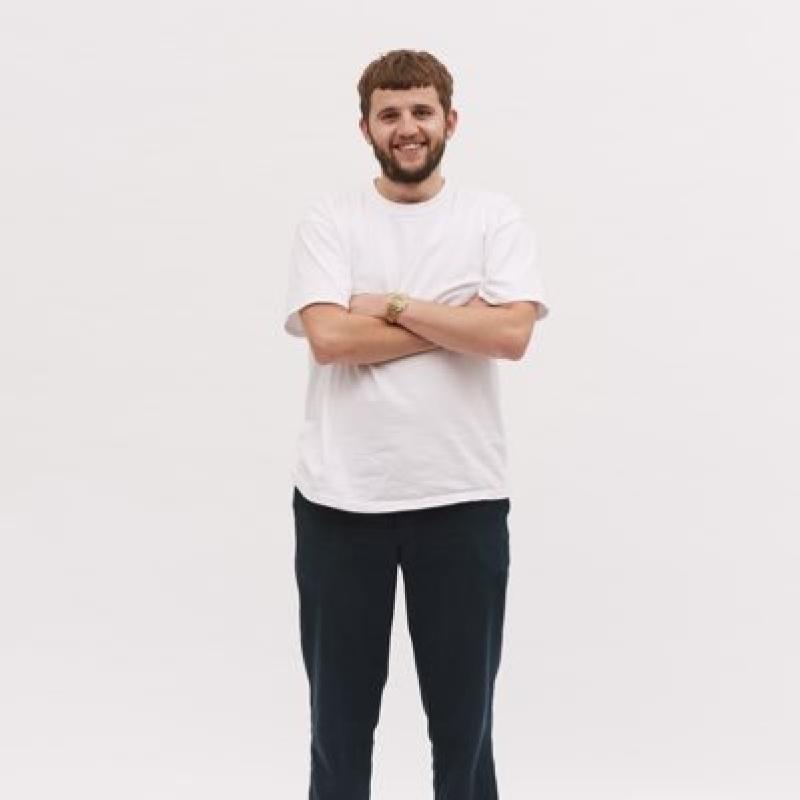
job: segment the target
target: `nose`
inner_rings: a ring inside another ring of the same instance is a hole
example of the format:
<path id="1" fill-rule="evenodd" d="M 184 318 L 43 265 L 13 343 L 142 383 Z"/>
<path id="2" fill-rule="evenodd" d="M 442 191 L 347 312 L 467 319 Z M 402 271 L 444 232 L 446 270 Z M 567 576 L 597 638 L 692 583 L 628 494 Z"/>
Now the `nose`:
<path id="1" fill-rule="evenodd" d="M 412 114 L 409 112 L 401 114 L 398 129 L 399 134 L 412 134 L 416 133 L 417 127 Z"/>

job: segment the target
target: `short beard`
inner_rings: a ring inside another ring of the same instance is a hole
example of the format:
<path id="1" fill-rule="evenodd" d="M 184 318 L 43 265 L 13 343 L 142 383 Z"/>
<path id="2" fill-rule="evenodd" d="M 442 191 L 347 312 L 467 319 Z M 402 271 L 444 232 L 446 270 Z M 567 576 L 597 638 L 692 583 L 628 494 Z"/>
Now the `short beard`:
<path id="1" fill-rule="evenodd" d="M 411 172 L 399 166 L 395 160 L 378 149 L 373 140 L 372 144 L 374 153 L 387 179 L 393 182 L 404 184 L 418 184 L 428 178 L 437 168 L 443 156 L 446 146 L 446 137 L 444 137 L 438 147 L 432 150 L 429 148 L 425 161 L 421 166 Z"/>

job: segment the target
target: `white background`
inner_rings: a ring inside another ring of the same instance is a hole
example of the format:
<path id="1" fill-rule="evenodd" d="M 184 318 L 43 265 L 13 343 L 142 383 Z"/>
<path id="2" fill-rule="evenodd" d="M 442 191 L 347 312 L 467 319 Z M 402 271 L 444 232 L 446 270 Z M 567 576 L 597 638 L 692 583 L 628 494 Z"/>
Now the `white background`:
<path id="1" fill-rule="evenodd" d="M 300 654 L 290 473 L 305 391 L 307 344 L 282 331 L 289 248 L 297 216 L 312 196 L 374 178 L 379 168 L 358 130 L 357 79 L 370 60 L 398 46 L 431 51 L 452 70 L 460 122 L 442 163 L 442 175 L 505 192 L 525 207 L 536 229 L 551 306 L 524 360 L 500 365 L 511 459 L 511 568 L 503 654 L 495 700 L 495 755 L 502 800 L 784 799 L 800 797 L 798 374 L 800 66 L 797 13 L 790 2 L 602 2 L 331 4 L 146 0 L 136 3 L 48 2 L 5 4 L 0 15 L 0 260 L 0 795 L 11 800 L 249 800 L 308 796 L 308 690 Z M 430 755 L 399 583 L 390 669 L 375 746 L 373 798 L 388 800 L 432 798 Z"/>

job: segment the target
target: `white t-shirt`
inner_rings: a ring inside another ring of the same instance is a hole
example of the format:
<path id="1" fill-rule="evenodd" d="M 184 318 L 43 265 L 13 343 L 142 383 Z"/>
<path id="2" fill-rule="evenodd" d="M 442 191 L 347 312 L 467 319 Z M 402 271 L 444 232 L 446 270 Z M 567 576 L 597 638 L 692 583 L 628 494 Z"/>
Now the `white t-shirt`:
<path id="1" fill-rule="evenodd" d="M 370 365 L 317 364 L 309 349 L 309 371 L 304 417 L 298 439 L 293 479 L 302 494 L 314 502 L 354 512 L 384 512 L 438 506 L 462 501 L 508 498 L 506 443 L 500 401 L 496 359 L 441 348 Z M 448 179 L 436 195 L 424 202 L 400 203 L 383 198 L 374 184 L 321 196 L 308 205 L 295 233 L 288 284 L 284 331 L 295 336 L 306 336 L 298 311 L 310 302 L 333 302 L 348 309 L 352 294 L 403 291 L 419 299 L 461 306 L 477 293 L 491 305 L 520 300 L 537 300 L 539 321 L 549 312 L 536 255 L 534 234 L 519 207 L 502 193 L 458 186 Z"/>

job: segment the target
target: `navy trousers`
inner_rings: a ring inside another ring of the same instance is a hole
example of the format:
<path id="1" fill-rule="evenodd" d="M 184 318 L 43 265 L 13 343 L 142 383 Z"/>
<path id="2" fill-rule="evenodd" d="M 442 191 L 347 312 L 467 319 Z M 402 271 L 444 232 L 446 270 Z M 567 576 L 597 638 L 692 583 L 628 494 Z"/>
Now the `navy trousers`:
<path id="1" fill-rule="evenodd" d="M 309 800 L 369 800 L 373 744 L 387 672 L 398 565 L 402 571 L 408 624 L 432 752 L 434 800 L 498 800 L 492 741 L 492 707 L 495 678 L 499 667 L 509 563 L 508 498 L 460 502 L 443 506 L 393 512 L 355 513 L 311 502 L 295 486 L 293 500 L 296 541 L 295 570 L 299 594 L 301 648 L 310 690 L 311 739 Z"/>

